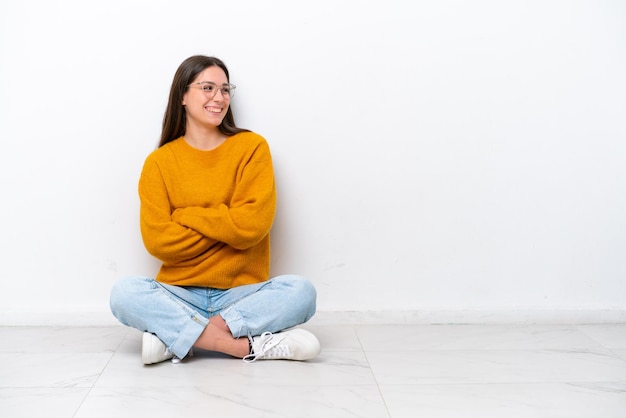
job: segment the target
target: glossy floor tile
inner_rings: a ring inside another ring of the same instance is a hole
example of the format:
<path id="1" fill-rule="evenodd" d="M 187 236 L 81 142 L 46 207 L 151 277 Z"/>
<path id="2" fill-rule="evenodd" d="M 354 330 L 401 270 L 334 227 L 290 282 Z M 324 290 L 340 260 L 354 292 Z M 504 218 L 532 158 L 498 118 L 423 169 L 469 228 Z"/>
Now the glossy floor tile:
<path id="1" fill-rule="evenodd" d="M 179 364 L 168 362 L 144 367 L 140 360 L 141 333 L 124 327 L 0 327 L 0 417 L 172 417 L 195 416 L 244 417 L 371 417 L 375 418 L 418 417 L 499 417 L 626 417 L 626 325 L 397 325 L 305 326 L 320 338 L 322 354 L 309 362 L 261 361 L 250 364 L 215 353 L 201 351 Z"/>

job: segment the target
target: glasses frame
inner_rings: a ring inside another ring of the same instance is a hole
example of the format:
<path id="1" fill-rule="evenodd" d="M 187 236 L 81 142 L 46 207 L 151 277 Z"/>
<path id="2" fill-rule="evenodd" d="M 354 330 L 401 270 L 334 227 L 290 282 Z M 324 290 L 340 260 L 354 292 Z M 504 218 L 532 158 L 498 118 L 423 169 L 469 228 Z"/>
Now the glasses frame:
<path id="1" fill-rule="evenodd" d="M 220 86 L 218 84 L 208 81 L 202 81 L 189 84 L 187 87 L 195 87 L 201 89 L 202 91 L 207 97 L 212 98 L 216 97 L 218 90 L 222 95 L 222 97 L 226 97 L 231 98 L 234 96 L 234 92 L 236 88 L 236 85 L 229 83 L 225 83 Z M 205 90 L 205 86 L 210 86 L 214 87 L 213 93 Z M 228 90 L 225 94 L 224 90 L 226 87 Z"/>

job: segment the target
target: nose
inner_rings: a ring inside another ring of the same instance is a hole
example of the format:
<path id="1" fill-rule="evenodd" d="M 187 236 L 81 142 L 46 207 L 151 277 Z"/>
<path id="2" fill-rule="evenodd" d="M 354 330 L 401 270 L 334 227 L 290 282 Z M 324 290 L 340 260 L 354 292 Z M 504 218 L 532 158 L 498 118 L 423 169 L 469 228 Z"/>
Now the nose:
<path id="1" fill-rule="evenodd" d="M 220 96 L 220 100 L 224 100 L 225 99 L 224 94 L 223 94 L 221 89 L 217 88 L 213 97 L 213 100 L 218 100 L 218 95 Z"/>

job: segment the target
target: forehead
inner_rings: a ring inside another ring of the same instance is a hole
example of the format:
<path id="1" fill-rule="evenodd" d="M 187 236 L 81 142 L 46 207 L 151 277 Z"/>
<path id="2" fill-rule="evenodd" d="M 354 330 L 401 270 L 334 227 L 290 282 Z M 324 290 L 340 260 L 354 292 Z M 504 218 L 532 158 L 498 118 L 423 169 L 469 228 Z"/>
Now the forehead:
<path id="1" fill-rule="evenodd" d="M 193 81 L 196 82 L 210 81 L 219 84 L 224 84 L 229 82 L 224 71 L 220 67 L 216 66 L 212 66 L 207 68 L 197 75 Z"/>

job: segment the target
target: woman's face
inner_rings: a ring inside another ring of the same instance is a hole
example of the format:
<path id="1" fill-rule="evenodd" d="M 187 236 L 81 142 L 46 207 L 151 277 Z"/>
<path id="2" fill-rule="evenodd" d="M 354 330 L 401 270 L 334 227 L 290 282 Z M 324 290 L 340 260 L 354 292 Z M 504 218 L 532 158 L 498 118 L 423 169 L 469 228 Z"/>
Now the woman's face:
<path id="1" fill-rule="evenodd" d="M 187 116 L 187 124 L 196 124 L 202 126 L 218 127 L 221 123 L 227 112 L 230 104 L 230 95 L 225 93 L 228 89 L 229 84 L 225 73 L 219 66 L 211 66 L 202 71 L 192 82 L 183 97 L 183 104 L 186 108 Z"/>

